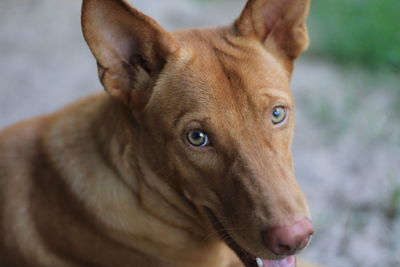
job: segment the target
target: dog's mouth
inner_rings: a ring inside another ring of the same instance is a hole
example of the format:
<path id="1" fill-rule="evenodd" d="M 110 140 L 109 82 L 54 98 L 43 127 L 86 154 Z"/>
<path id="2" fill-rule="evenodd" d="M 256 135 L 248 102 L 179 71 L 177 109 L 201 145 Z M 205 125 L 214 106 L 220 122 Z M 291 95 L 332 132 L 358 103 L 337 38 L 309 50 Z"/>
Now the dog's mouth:
<path id="1" fill-rule="evenodd" d="M 208 215 L 213 225 L 213 226 L 220 236 L 229 247 L 233 250 L 243 263 L 247 267 L 296 267 L 296 260 L 295 256 L 289 256 L 283 259 L 279 260 L 271 260 L 263 259 L 254 255 L 253 255 L 240 246 L 231 236 L 226 230 L 222 224 L 215 215 L 209 208 L 205 208 Z"/>

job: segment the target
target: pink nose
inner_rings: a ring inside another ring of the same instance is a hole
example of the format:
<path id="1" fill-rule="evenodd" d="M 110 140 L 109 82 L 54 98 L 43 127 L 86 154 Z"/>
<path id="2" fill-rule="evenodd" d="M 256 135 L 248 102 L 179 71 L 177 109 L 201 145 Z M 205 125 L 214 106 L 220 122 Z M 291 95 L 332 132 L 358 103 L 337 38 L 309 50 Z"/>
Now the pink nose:
<path id="1" fill-rule="evenodd" d="M 266 246 L 274 253 L 277 255 L 290 255 L 296 253 L 296 252 L 305 248 L 309 242 L 310 238 L 314 232 L 314 228 L 310 220 L 306 218 L 304 218 L 294 222 L 293 224 L 282 226 L 278 226 L 268 229 L 264 233 L 264 238 Z"/>

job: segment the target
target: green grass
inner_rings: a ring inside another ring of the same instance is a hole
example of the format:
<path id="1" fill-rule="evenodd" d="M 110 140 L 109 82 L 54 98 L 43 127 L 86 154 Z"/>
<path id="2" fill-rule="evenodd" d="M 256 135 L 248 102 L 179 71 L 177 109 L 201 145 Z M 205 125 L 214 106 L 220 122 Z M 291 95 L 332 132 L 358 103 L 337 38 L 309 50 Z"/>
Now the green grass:
<path id="1" fill-rule="evenodd" d="M 309 20 L 309 26 L 311 38 L 311 44 L 308 55 L 335 61 L 343 67 L 358 67 L 364 70 L 371 80 L 371 84 L 366 86 L 373 88 L 375 83 L 385 83 L 388 90 L 394 92 L 395 100 L 393 104 L 394 112 L 400 112 L 400 15 L 400 0 L 313 0 Z"/>
<path id="2" fill-rule="evenodd" d="M 395 71 L 400 71 L 400 0 L 318 0 L 312 2 L 312 8 L 309 23 L 312 43 L 310 55 L 327 56 L 343 64 L 354 64 L 373 69 L 379 69 Z"/>

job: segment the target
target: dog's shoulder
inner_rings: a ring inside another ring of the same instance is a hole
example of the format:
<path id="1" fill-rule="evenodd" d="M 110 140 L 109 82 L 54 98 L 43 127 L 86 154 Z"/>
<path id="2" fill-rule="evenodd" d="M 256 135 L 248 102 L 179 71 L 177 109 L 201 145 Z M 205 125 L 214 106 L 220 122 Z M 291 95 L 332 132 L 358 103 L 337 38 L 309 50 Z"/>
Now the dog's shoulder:
<path id="1" fill-rule="evenodd" d="M 33 177 L 36 169 L 44 168 L 43 164 L 50 164 L 50 162 L 46 163 L 43 159 L 51 157 L 48 152 L 52 150 L 51 146 L 56 146 L 64 136 L 68 139 L 77 139 L 76 135 L 81 133 L 77 130 L 77 126 L 83 128 L 83 124 L 88 124 L 88 118 L 97 112 L 99 103 L 104 102 L 99 95 L 95 95 L 76 102 L 54 113 L 38 117 L 17 123 L 8 127 L 0 132 L 0 182 L 4 185 L 19 179 L 29 179 Z"/>
<path id="2" fill-rule="evenodd" d="M 43 135 L 45 127 L 51 116 L 42 116 L 13 125 L 0 132 L 0 164 L 2 171 L 0 173 L 0 177 L 3 176 L 5 170 L 20 170 L 26 164 L 31 161 L 37 151 L 40 138 Z"/>

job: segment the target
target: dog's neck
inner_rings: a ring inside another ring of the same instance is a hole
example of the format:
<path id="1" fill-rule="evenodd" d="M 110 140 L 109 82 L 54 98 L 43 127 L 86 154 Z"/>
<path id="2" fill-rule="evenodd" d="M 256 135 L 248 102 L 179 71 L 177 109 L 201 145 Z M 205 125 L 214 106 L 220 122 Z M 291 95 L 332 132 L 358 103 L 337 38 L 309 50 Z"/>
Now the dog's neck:
<path id="1" fill-rule="evenodd" d="M 160 255 L 185 253 L 190 257 L 189 245 L 193 248 L 193 253 L 211 249 L 218 254 L 228 255 L 226 247 L 212 230 L 204 215 L 185 197 L 181 189 L 173 184 L 173 178 L 164 176 L 162 168 L 157 170 L 153 169 L 142 157 L 145 152 L 141 150 L 139 128 L 131 113 L 120 103 L 105 94 L 86 102 L 78 109 L 72 107 L 71 119 L 81 116 L 88 116 L 87 120 L 77 120 L 75 125 L 76 129 L 70 134 L 60 133 L 60 131 L 70 132 L 59 125 L 48 132 L 56 138 L 61 139 L 53 149 L 54 157 L 58 153 L 69 154 L 68 158 L 88 162 L 84 170 L 74 171 L 74 162 L 64 163 L 59 166 L 68 178 L 64 180 L 88 210 L 92 211 L 95 223 L 111 238 L 128 246 L 145 250 L 151 247 Z M 74 135 L 73 132 L 91 135 L 85 139 L 94 141 L 83 145 L 77 141 L 82 136 Z M 82 155 L 90 155 L 90 158 L 81 159 Z M 65 150 L 66 143 L 70 149 Z M 76 141 L 79 147 L 73 146 Z M 82 125 L 83 121 L 90 122 Z M 143 242 L 136 242 L 139 238 Z M 80 113 L 77 117 L 76 111 Z"/>

